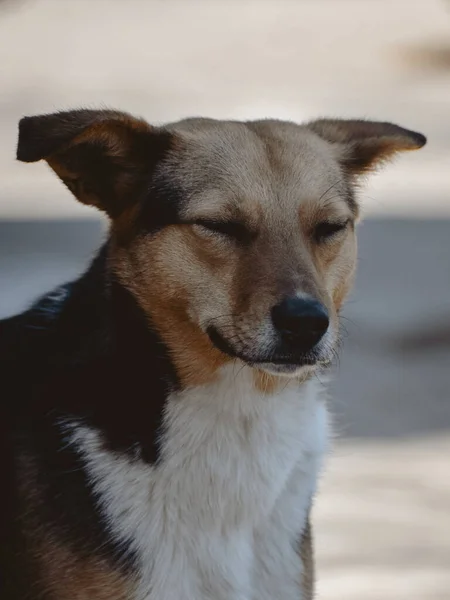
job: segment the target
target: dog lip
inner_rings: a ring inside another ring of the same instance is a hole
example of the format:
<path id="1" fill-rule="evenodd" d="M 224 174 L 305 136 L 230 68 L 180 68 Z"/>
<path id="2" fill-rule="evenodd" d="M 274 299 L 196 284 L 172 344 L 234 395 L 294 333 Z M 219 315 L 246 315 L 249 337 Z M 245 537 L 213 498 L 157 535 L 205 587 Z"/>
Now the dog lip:
<path id="1" fill-rule="evenodd" d="M 212 344 L 219 350 L 225 354 L 233 358 L 237 358 L 245 362 L 251 366 L 266 365 L 289 366 L 293 367 L 310 366 L 317 364 L 317 359 L 303 355 L 296 356 L 294 355 L 277 355 L 275 354 L 256 358 L 247 356 L 235 350 L 231 344 L 221 335 L 215 327 L 211 326 L 207 328 L 208 336 Z"/>
<path id="2" fill-rule="evenodd" d="M 215 327 L 209 326 L 207 329 L 207 334 L 212 344 L 219 350 L 225 354 L 234 358 L 242 358 L 239 354 L 233 347 L 218 331 Z"/>
<path id="3" fill-rule="evenodd" d="M 261 364 L 268 364 L 288 366 L 304 366 L 308 365 L 311 366 L 315 365 L 317 361 L 304 357 L 295 357 L 291 356 L 287 357 L 281 356 L 282 357 L 274 356 L 261 359 L 253 360 L 251 362 L 256 365 Z"/>

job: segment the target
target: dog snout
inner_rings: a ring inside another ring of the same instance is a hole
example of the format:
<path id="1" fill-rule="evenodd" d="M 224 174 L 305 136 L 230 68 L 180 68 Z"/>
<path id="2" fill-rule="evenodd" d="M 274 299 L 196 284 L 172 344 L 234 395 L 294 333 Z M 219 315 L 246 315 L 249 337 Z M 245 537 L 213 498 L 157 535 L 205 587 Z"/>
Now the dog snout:
<path id="1" fill-rule="evenodd" d="M 271 309 L 271 316 L 273 325 L 283 342 L 294 348 L 298 351 L 306 352 L 314 347 L 320 340 L 328 329 L 329 323 L 329 317 L 328 312 L 324 305 L 313 297 L 299 297 L 287 297 Z"/>

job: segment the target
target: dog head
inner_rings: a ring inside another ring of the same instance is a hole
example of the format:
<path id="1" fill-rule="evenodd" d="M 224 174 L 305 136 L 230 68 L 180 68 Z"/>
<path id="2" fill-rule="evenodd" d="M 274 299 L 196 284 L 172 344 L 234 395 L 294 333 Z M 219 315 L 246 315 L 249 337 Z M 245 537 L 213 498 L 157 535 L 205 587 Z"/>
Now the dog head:
<path id="1" fill-rule="evenodd" d="M 226 361 L 237 359 L 271 374 L 299 375 L 330 361 L 338 339 L 340 309 L 352 282 L 356 257 L 355 223 L 359 212 L 354 190 L 357 179 L 399 151 L 421 148 L 426 140 L 422 135 L 388 123 L 345 120 L 318 120 L 302 126 L 282 121 L 227 122 L 208 119 L 190 119 L 159 128 L 120 112 L 82 110 L 25 118 L 20 123 L 18 159 L 28 162 L 44 159 L 80 201 L 104 210 L 111 218 L 110 267 L 118 280 L 132 292 L 168 346 L 181 377 L 192 385 L 214 374 Z"/>

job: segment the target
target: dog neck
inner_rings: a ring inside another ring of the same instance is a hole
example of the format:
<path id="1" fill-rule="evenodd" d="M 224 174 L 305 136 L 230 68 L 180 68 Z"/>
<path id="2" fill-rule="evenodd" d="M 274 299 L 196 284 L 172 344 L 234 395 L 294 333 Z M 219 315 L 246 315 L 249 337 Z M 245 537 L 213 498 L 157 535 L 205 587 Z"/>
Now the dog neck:
<path id="1" fill-rule="evenodd" d="M 299 385 L 298 381 L 288 382 L 284 379 L 274 377 L 235 361 L 228 360 L 218 364 L 211 377 L 211 361 L 202 364 L 203 353 L 189 347 L 188 340 L 180 338 L 187 350 L 182 370 L 176 353 L 153 325 L 151 314 L 142 307 L 133 293 L 119 281 L 111 269 L 110 249 L 106 243 L 81 279 L 67 287 L 68 293 L 57 315 L 57 338 L 55 346 L 55 359 L 61 372 L 61 379 L 67 382 L 67 373 L 73 384 L 57 399 L 49 396 L 47 408 L 53 410 L 57 407 L 57 414 L 63 418 L 70 415 L 98 429 L 112 449 L 123 451 L 138 448 L 141 456 L 151 464 L 159 458 L 161 434 L 164 426 L 163 417 L 169 396 L 177 392 L 213 387 L 229 380 L 231 373 L 243 372 L 244 377 L 232 378 L 235 394 L 245 396 L 249 384 L 260 396 L 272 396 L 289 385 Z M 245 389 L 239 389 L 239 382 L 245 382 Z M 186 381 L 186 373 L 191 373 L 191 378 Z M 61 340 L 65 343 L 61 352 Z"/>

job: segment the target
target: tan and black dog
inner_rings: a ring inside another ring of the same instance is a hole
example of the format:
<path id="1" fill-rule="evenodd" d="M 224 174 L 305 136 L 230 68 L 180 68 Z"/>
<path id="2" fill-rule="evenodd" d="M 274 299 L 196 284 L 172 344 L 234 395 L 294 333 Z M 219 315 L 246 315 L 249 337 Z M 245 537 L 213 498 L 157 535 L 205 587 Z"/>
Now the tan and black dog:
<path id="1" fill-rule="evenodd" d="M 424 136 L 388 123 L 321 119 L 302 126 L 282 121 L 229 122 L 194 118 L 159 128 L 120 112 L 81 110 L 21 119 L 17 158 L 28 163 L 44 159 L 79 200 L 105 211 L 112 221 L 108 239 L 83 277 L 48 294 L 23 314 L 0 322 L 2 503 L 1 520 L 1 600 L 309 600 L 313 594 L 314 573 L 309 514 L 327 441 L 327 411 L 314 374 L 332 361 L 339 341 L 339 311 L 352 282 L 356 257 L 355 224 L 359 214 L 354 188 L 358 178 L 398 151 L 417 149 L 425 144 Z"/>

